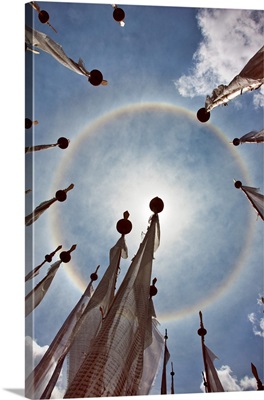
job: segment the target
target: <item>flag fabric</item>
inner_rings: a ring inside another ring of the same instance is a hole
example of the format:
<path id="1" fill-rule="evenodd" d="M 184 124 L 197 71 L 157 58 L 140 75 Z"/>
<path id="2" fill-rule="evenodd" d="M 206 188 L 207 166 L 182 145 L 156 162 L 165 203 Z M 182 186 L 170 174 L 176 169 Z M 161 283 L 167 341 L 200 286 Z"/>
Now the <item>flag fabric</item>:
<path id="1" fill-rule="evenodd" d="M 43 202 L 38 206 L 35 209 L 32 213 L 25 217 L 25 225 L 28 226 L 29 226 L 35 222 L 52 204 L 56 202 L 56 198 L 55 197 L 51 199 Z"/>
<path id="2" fill-rule="evenodd" d="M 264 49 L 264 45 L 248 62 L 238 75 L 235 76 L 231 82 L 227 85 L 222 84 L 213 90 L 212 95 L 206 97 L 205 106 L 206 112 L 208 112 L 217 106 L 221 104 L 226 104 L 232 99 L 240 95 L 240 94 L 260 88 L 264 82 L 264 65 L 263 61 Z"/>
<path id="3" fill-rule="evenodd" d="M 251 364 L 251 369 L 254 376 L 256 380 L 257 386 L 257 390 L 264 390 L 264 385 L 262 385 L 262 382 L 259 377 L 258 374 L 256 366 L 252 363 Z"/>
<path id="4" fill-rule="evenodd" d="M 28 226 L 29 226 L 35 222 L 50 206 L 58 200 L 57 196 L 56 196 L 51 199 L 43 202 L 38 206 L 36 207 L 32 213 L 25 217 L 25 225 Z M 60 192 L 64 192 L 64 195 L 66 195 L 66 193 L 74 187 L 73 183 L 72 185 L 71 183 L 67 188 L 59 191 L 56 193 Z M 63 201 L 65 200 L 61 200 L 59 201 Z M 66 200 L 66 196 L 65 197 Z"/>
<path id="5" fill-rule="evenodd" d="M 90 301 L 81 319 L 78 331 L 72 343 L 67 357 L 68 369 L 68 385 L 70 385 L 85 357 L 92 341 L 95 337 L 109 308 L 113 301 L 115 292 L 117 276 L 120 265 L 120 257 L 125 258 L 129 257 L 124 235 L 122 236 L 110 250 L 109 255 L 109 265 L 104 275 L 98 284 Z"/>
<path id="6" fill-rule="evenodd" d="M 26 275 L 25 280 L 26 281 L 27 281 L 38 275 L 39 273 L 40 268 L 47 262 L 51 262 L 52 260 L 52 258 L 58 250 L 60 250 L 62 247 L 60 244 L 53 252 L 48 255 L 45 256 L 45 260 L 39 265 L 33 269 L 34 270 L 30 272 Z"/>
<path id="7" fill-rule="evenodd" d="M 46 263 L 46 260 L 44 260 L 41 264 L 34 268 L 34 270 L 29 272 L 26 276 L 25 279 L 25 281 L 29 281 L 27 280 L 31 279 L 39 274 L 39 271 L 42 266 Z"/>
<path id="8" fill-rule="evenodd" d="M 158 329 L 159 323 L 152 313 L 152 331 L 151 344 L 144 350 L 143 363 L 143 371 L 140 384 L 139 383 L 138 395 L 148 395 L 151 389 L 154 384 L 161 364 L 162 358 L 162 353 L 164 346 L 164 339 Z M 152 302 L 152 299 L 149 300 Z"/>
<path id="9" fill-rule="evenodd" d="M 63 261 L 59 260 L 52 265 L 48 271 L 47 275 L 39 282 L 36 286 L 25 298 L 25 316 L 29 315 L 40 303 L 43 299 L 47 292 L 62 262 Z"/>
<path id="10" fill-rule="evenodd" d="M 69 139 L 68 139 L 64 137 L 60 137 L 56 143 L 48 144 L 37 145 L 33 146 L 29 146 L 25 148 L 25 152 L 26 154 L 29 153 L 44 150 L 55 147 L 58 147 L 62 149 L 66 149 L 68 146 L 70 142 Z"/>
<path id="11" fill-rule="evenodd" d="M 48 384 L 43 392 L 40 397 L 40 399 L 50 399 L 54 388 L 59 378 L 63 365 L 64 361 L 66 357 L 66 352 L 58 361 L 55 368 L 53 373 L 50 379 Z"/>
<path id="12" fill-rule="evenodd" d="M 83 60 L 80 57 L 78 62 L 73 61 L 71 58 L 66 55 L 61 45 L 57 43 L 47 35 L 28 26 L 25 26 L 25 41 L 28 46 L 36 47 L 49 54 L 59 62 L 67 68 L 78 74 L 82 75 L 90 79 L 91 74 L 85 67 Z M 102 80 L 102 84 L 106 85 L 108 81 Z"/>
<path id="13" fill-rule="evenodd" d="M 119 288 L 107 313 L 103 318 L 100 330 L 92 342 L 78 371 L 66 391 L 64 398 L 97 397 L 137 395 L 143 372 L 143 357 L 148 342 L 146 332 L 152 331 L 152 326 L 149 327 L 149 291 L 152 267 L 154 248 L 158 246 L 159 238 L 159 222 L 158 215 L 154 214 L 147 232 Z"/>
<path id="14" fill-rule="evenodd" d="M 204 348 L 205 363 L 207 366 L 207 371 L 206 375 L 207 387 L 210 388 L 209 392 L 224 392 L 224 389 L 221 383 L 216 370 L 214 366 L 214 360 L 218 358 L 205 344 L 203 344 Z"/>
<path id="15" fill-rule="evenodd" d="M 55 59 L 66 67 L 75 72 L 82 75 L 88 76 L 89 72 L 85 68 L 81 59 L 78 63 L 76 63 L 66 55 L 61 45 L 52 40 L 49 36 L 30 27 L 26 26 L 25 29 L 26 39 L 26 43 L 29 45 L 35 46 L 48 53 L 55 58 Z"/>
<path id="16" fill-rule="evenodd" d="M 244 186 L 242 184 L 239 186 L 246 196 L 250 202 L 257 213 L 261 218 L 263 221 L 264 219 L 264 195 L 260 193 L 259 192 L 259 188 Z M 241 181 L 238 181 L 235 183 L 239 182 Z"/>
<path id="17" fill-rule="evenodd" d="M 259 131 L 251 131 L 239 138 L 235 138 L 233 141 L 234 146 L 235 145 L 238 145 L 244 143 L 263 143 L 264 141 L 264 129 L 263 129 Z"/>
<path id="18" fill-rule="evenodd" d="M 57 144 L 45 144 L 41 145 L 29 146 L 25 148 L 25 152 L 26 154 L 31 152 L 44 150 L 47 149 L 57 146 Z"/>
<path id="19" fill-rule="evenodd" d="M 79 322 L 84 311 L 93 293 L 92 279 L 91 280 L 82 296 L 69 315 L 61 327 L 44 355 L 39 363 L 28 377 L 26 381 L 25 389 L 26 391 L 26 396 L 30 398 L 43 398 L 39 396 L 47 396 L 45 398 L 49 398 L 56 383 L 62 368 L 63 363 L 78 327 Z M 52 372 L 53 373 L 49 381 L 47 380 Z"/>
<path id="20" fill-rule="evenodd" d="M 165 339 L 164 350 L 164 355 L 163 366 L 162 375 L 161 390 L 161 394 L 167 394 L 167 386 L 166 367 L 168 362 L 170 358 L 170 354 L 168 349 L 167 346 L 166 341 Z"/>

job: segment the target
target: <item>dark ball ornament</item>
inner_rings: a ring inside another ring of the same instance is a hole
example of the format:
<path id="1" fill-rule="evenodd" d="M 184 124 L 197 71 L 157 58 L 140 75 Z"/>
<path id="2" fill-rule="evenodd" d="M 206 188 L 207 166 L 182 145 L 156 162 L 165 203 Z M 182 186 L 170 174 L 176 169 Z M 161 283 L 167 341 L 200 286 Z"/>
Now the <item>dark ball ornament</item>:
<path id="1" fill-rule="evenodd" d="M 38 15 L 38 17 L 41 23 L 45 24 L 46 23 L 49 21 L 49 15 L 45 10 L 41 10 Z"/>
<path id="2" fill-rule="evenodd" d="M 199 336 L 205 336 L 207 334 L 207 330 L 204 328 L 199 328 L 197 332 Z"/>
<path id="3" fill-rule="evenodd" d="M 60 137 L 57 142 L 59 148 L 64 149 L 66 149 L 67 148 L 69 144 L 69 140 L 68 139 L 64 137 Z"/>
<path id="4" fill-rule="evenodd" d="M 210 112 L 209 112 L 204 108 L 200 108 L 197 113 L 197 118 L 200 122 L 204 123 L 208 121 L 210 118 Z"/>
<path id="5" fill-rule="evenodd" d="M 164 208 L 164 204 L 162 200 L 162 199 L 158 198 L 160 197 L 156 197 L 154 198 L 150 201 L 149 206 L 152 212 L 156 214 L 162 212 L 163 208 Z"/>
<path id="6" fill-rule="evenodd" d="M 132 224 L 131 221 L 125 218 L 122 219 L 121 219 L 117 222 L 116 227 L 117 231 L 122 235 L 125 235 L 131 232 L 132 228 Z"/>
<path id="7" fill-rule="evenodd" d="M 57 200 L 61 202 L 65 201 L 67 197 L 67 196 L 64 190 L 58 190 L 55 195 L 56 199 Z"/>
<path id="8" fill-rule="evenodd" d="M 45 255 L 45 261 L 50 263 L 52 260 L 52 256 L 50 254 L 46 254 L 48 255 Z"/>
<path id="9" fill-rule="evenodd" d="M 98 86 L 102 83 L 103 79 L 103 77 L 102 73 L 98 70 L 95 69 L 90 72 L 90 76 L 88 77 L 88 81 L 94 86 Z"/>
<path id="10" fill-rule="evenodd" d="M 67 263 L 71 260 L 71 256 L 69 252 L 68 251 L 64 251 L 60 253 L 60 258 L 63 263 Z"/>
<path id="11" fill-rule="evenodd" d="M 150 297 L 156 296 L 155 295 L 157 294 L 158 290 L 156 287 L 157 286 L 152 285 L 151 284 L 149 293 Z"/>
<path id="12" fill-rule="evenodd" d="M 90 276 L 90 278 L 92 281 L 96 281 L 98 279 L 98 275 L 96 273 L 92 273 Z"/>
<path id="13" fill-rule="evenodd" d="M 124 13 L 123 9 L 117 7 L 113 12 L 113 17 L 115 21 L 120 22 L 124 20 L 125 16 L 125 11 Z"/>
<path id="14" fill-rule="evenodd" d="M 240 139 L 236 138 L 233 140 L 233 145 L 236 146 L 238 146 L 240 143 Z"/>
<path id="15" fill-rule="evenodd" d="M 234 184 L 234 186 L 238 189 L 240 189 L 242 185 L 242 182 L 240 181 L 236 181 Z"/>
<path id="16" fill-rule="evenodd" d="M 31 128 L 33 123 L 31 119 L 27 118 L 25 118 L 25 128 L 27 129 Z"/>

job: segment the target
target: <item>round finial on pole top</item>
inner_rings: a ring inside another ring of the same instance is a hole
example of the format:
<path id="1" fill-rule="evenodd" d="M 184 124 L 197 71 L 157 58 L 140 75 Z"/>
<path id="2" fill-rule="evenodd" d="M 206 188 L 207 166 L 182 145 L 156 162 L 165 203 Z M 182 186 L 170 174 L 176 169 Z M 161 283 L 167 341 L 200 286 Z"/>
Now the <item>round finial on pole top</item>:
<path id="1" fill-rule="evenodd" d="M 152 297 L 156 295 L 158 291 L 158 290 L 155 285 L 157 281 L 157 278 L 154 278 L 152 281 L 152 286 L 151 284 L 149 293 L 150 297 Z"/>
<path id="2" fill-rule="evenodd" d="M 103 81 L 103 77 L 102 73 L 98 70 L 95 69 L 91 71 L 89 75 L 88 80 L 93 86 L 99 86 Z"/>
<path id="3" fill-rule="evenodd" d="M 77 245 L 75 244 L 67 251 L 65 251 L 61 252 L 59 256 L 62 262 L 64 263 L 68 263 L 71 259 L 71 255 L 70 253 L 76 249 Z"/>
<path id="4" fill-rule="evenodd" d="M 199 328 L 197 332 L 199 336 L 203 336 L 202 337 L 206 335 L 207 334 L 207 330 L 203 327 L 201 328 Z"/>
<path id="5" fill-rule="evenodd" d="M 67 148 L 69 144 L 69 140 L 68 139 L 64 137 L 60 137 L 57 142 L 59 148 L 64 149 L 66 149 Z"/>
<path id="6" fill-rule="evenodd" d="M 67 197 L 67 195 L 65 191 L 63 190 L 58 190 L 55 195 L 56 199 L 57 200 L 61 202 L 65 201 Z"/>
<path id="7" fill-rule="evenodd" d="M 97 267 L 95 271 L 96 272 L 94 272 L 90 275 L 91 281 L 96 281 L 98 278 L 97 272 L 100 266 L 101 265 L 97 265 Z"/>
<path id="8" fill-rule="evenodd" d="M 92 273 L 90 276 L 90 278 L 92 281 L 96 281 L 98 279 L 98 275 L 96 273 Z"/>
<path id="9" fill-rule="evenodd" d="M 130 212 L 126 211 L 123 214 L 123 218 L 118 221 L 116 225 L 116 228 L 118 232 L 122 235 L 125 235 L 131 232 L 132 228 L 132 224 L 130 220 L 128 219 L 130 214 L 128 213 Z"/>
<path id="10" fill-rule="evenodd" d="M 90 279 L 93 281 L 96 281 L 98 278 L 97 272 L 100 266 L 101 265 L 98 265 L 95 272 L 90 275 Z"/>
<path id="11" fill-rule="evenodd" d="M 46 23 L 49 21 L 49 15 L 45 10 L 41 10 L 38 15 L 38 17 L 41 23 L 45 24 Z"/>
<path id="12" fill-rule="evenodd" d="M 27 118 L 25 118 L 25 128 L 28 129 L 32 127 L 32 125 L 37 125 L 38 123 L 38 121 L 37 120 L 33 121 L 31 119 Z"/>
<path id="13" fill-rule="evenodd" d="M 156 214 L 162 212 L 163 208 L 164 208 L 164 204 L 162 200 L 162 199 L 158 198 L 160 197 L 156 197 L 154 198 L 150 201 L 149 206 L 152 212 Z"/>
<path id="14" fill-rule="evenodd" d="M 125 17 L 125 13 L 124 10 L 118 7 L 116 7 L 113 12 L 113 17 L 115 21 L 119 22 L 123 21 Z"/>
<path id="15" fill-rule="evenodd" d="M 71 256 L 69 252 L 68 251 L 64 251 L 60 253 L 60 258 L 62 262 L 67 263 L 71 260 Z"/>
<path id="16" fill-rule="evenodd" d="M 33 124 L 31 119 L 27 118 L 25 118 L 25 128 L 27 129 L 31 128 L 32 124 Z"/>
<path id="17" fill-rule="evenodd" d="M 235 138 L 233 141 L 233 145 L 236 146 L 238 146 L 240 143 L 240 139 L 239 138 Z"/>
<path id="18" fill-rule="evenodd" d="M 200 108 L 197 113 L 197 118 L 200 122 L 204 123 L 208 121 L 210 118 L 210 112 L 209 112 L 204 108 Z"/>
<path id="19" fill-rule="evenodd" d="M 48 255 L 45 255 L 45 261 L 49 262 L 49 264 L 52 260 L 52 256 L 50 254 L 46 254 Z"/>
<path id="20" fill-rule="evenodd" d="M 234 184 L 234 186 L 238 189 L 240 189 L 242 185 L 242 182 L 240 181 L 236 181 Z"/>

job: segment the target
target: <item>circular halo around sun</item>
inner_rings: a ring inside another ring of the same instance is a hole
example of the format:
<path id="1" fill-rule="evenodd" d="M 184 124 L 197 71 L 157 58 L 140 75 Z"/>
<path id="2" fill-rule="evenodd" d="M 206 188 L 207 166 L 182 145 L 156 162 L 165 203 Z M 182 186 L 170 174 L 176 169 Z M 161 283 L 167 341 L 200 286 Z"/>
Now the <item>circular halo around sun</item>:
<path id="1" fill-rule="evenodd" d="M 247 183 L 249 179 L 243 160 L 221 131 L 209 123 L 205 125 L 198 122 L 194 113 L 173 105 L 161 103 L 142 103 L 129 105 L 108 113 L 90 123 L 73 139 L 54 175 L 52 192 L 71 183 L 75 185 L 63 207 L 53 207 L 49 214 L 49 223 L 52 238 L 67 247 L 77 242 L 77 248 L 72 261 L 65 267 L 70 281 L 83 293 L 90 277 L 97 264 L 102 264 L 102 275 L 108 264 L 108 253 L 119 237 L 115 228 L 117 220 L 128 210 L 133 227 L 132 231 L 126 238 L 130 259 L 121 263 L 122 277 L 137 250 L 143 234 L 146 230 L 151 212 L 148 205 L 152 198 L 158 196 L 164 201 L 164 210 L 159 214 L 161 229 L 161 241 L 153 263 L 153 276 L 157 277 L 158 294 L 154 300 L 159 321 L 176 319 L 212 302 L 230 288 L 242 269 L 250 247 L 254 217 L 250 208 L 241 203 L 233 184 L 233 178 L 238 178 Z"/>

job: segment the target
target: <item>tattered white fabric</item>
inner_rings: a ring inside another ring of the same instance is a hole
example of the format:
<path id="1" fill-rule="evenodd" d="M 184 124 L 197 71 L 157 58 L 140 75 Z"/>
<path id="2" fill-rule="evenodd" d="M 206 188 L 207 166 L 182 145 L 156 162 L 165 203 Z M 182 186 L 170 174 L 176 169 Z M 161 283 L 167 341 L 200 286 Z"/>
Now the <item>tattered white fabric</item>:
<path id="1" fill-rule="evenodd" d="M 159 324 L 156 318 L 153 302 L 151 297 L 149 302 L 149 314 L 151 319 L 148 323 L 148 329 L 151 325 L 152 329 L 149 338 L 146 337 L 145 349 L 143 356 L 143 371 L 137 394 L 140 395 L 148 395 L 155 381 L 162 359 L 162 351 L 164 347 L 164 339 L 158 329 Z"/>
<path id="2" fill-rule="evenodd" d="M 217 106 L 221 104 L 227 104 L 229 101 L 243 93 L 254 90 L 260 88 L 264 81 L 264 45 L 248 62 L 238 75 L 227 85 L 222 84 L 213 90 L 212 95 L 206 97 L 205 106 L 206 111 L 208 112 Z"/>
<path id="3" fill-rule="evenodd" d="M 260 193 L 259 192 L 259 188 L 256 188 L 242 185 L 241 188 L 241 189 L 244 193 L 256 211 L 259 216 L 264 220 L 264 195 Z"/>
<path id="4" fill-rule="evenodd" d="M 44 150 L 47 149 L 57 146 L 57 144 L 45 144 L 47 145 L 42 144 L 44 145 L 29 146 L 25 148 L 25 152 L 26 154 L 31 152 Z"/>
<path id="5" fill-rule="evenodd" d="M 25 225 L 28 226 L 34 223 L 53 203 L 57 201 L 57 200 L 55 197 L 51 199 L 43 202 L 38 206 L 35 209 L 32 213 L 25 217 Z"/>
<path id="6" fill-rule="evenodd" d="M 161 386 L 161 394 L 167 394 L 167 379 L 166 375 L 167 375 L 166 367 L 168 362 L 170 358 L 170 354 L 168 349 L 166 339 L 165 340 L 164 352 L 163 363 L 162 377 Z"/>
<path id="7" fill-rule="evenodd" d="M 57 201 L 57 199 L 58 198 L 54 197 L 51 199 L 43 202 L 38 206 L 37 206 L 33 212 L 27 216 L 25 218 L 25 225 L 28 226 L 34 223 L 51 205 Z M 63 190 L 66 193 L 74 187 L 74 186 L 72 183 L 69 187 Z"/>
<path id="8" fill-rule="evenodd" d="M 26 396 L 30 398 L 40 398 L 44 392 L 45 397 L 42 398 L 49 398 L 56 383 L 63 364 L 64 359 L 67 354 L 76 332 L 82 315 L 93 293 L 92 281 L 91 280 L 85 291 L 63 324 L 39 363 L 28 377 L 25 386 Z M 50 381 L 46 381 L 48 377 L 53 370 L 53 374 Z"/>
<path id="9" fill-rule="evenodd" d="M 146 343 L 146 332 L 152 331 L 152 326 L 148 328 L 149 314 L 149 292 L 153 258 L 155 243 L 159 229 L 158 215 L 153 215 L 150 225 L 136 255 L 133 260 L 108 312 L 102 322 L 101 329 L 91 345 L 80 368 L 66 391 L 64 398 L 75 398 L 138 395 L 143 371 L 143 360 Z"/>
<path id="10" fill-rule="evenodd" d="M 45 259 L 41 264 L 36 267 L 26 275 L 25 280 L 26 281 L 27 281 L 38 275 L 41 267 L 42 267 L 47 261 L 46 257 Z M 62 248 L 61 244 L 60 246 L 57 247 L 56 250 L 49 254 L 50 260 L 48 262 L 51 262 L 52 258 L 55 254 L 56 252 Z"/>
<path id="11" fill-rule="evenodd" d="M 70 58 L 66 55 L 61 45 L 52 40 L 49 36 L 30 27 L 26 26 L 25 29 L 25 40 L 28 45 L 35 46 L 48 53 L 55 58 L 55 59 L 66 67 L 77 73 L 89 77 L 89 72 L 86 70 L 82 60 L 80 59 L 78 63 L 75 62 Z"/>
<path id="12" fill-rule="evenodd" d="M 98 285 L 81 319 L 78 331 L 72 343 L 68 357 L 68 385 L 70 385 L 87 353 L 92 340 L 93 340 L 102 324 L 102 320 L 107 313 L 113 301 L 116 287 L 117 276 L 120 266 L 120 258 L 128 258 L 128 253 L 124 235 L 123 237 L 122 235 L 113 248 L 111 248 L 109 254 L 109 265 L 104 275 Z"/>
<path id="13" fill-rule="evenodd" d="M 46 261 L 45 259 L 42 263 L 35 268 L 33 269 L 35 270 L 31 271 L 26 275 L 25 280 L 26 281 L 27 281 L 38 275 L 39 273 L 40 268 L 46 263 Z"/>
<path id="14" fill-rule="evenodd" d="M 204 343 L 205 364 L 206 362 L 207 368 L 207 372 L 206 379 L 207 383 L 210 388 L 210 392 L 224 392 L 224 389 L 221 383 L 218 375 L 216 370 L 214 366 L 214 360 L 218 358 Z"/>
<path id="15" fill-rule="evenodd" d="M 264 141 L 264 129 L 263 129 L 259 131 L 251 131 L 239 138 L 239 143 L 263 143 Z"/>
<path id="16" fill-rule="evenodd" d="M 258 374 L 257 369 L 253 363 L 251 363 L 251 370 L 256 380 L 258 390 L 264 390 L 264 385 L 262 385 L 262 381 L 260 379 Z"/>
<path id="17" fill-rule="evenodd" d="M 47 275 L 39 282 L 36 286 L 25 298 L 25 316 L 29 315 L 40 303 L 43 299 L 47 292 L 56 274 L 59 267 L 62 262 L 63 261 L 59 260 L 53 264 L 48 271 Z"/>

